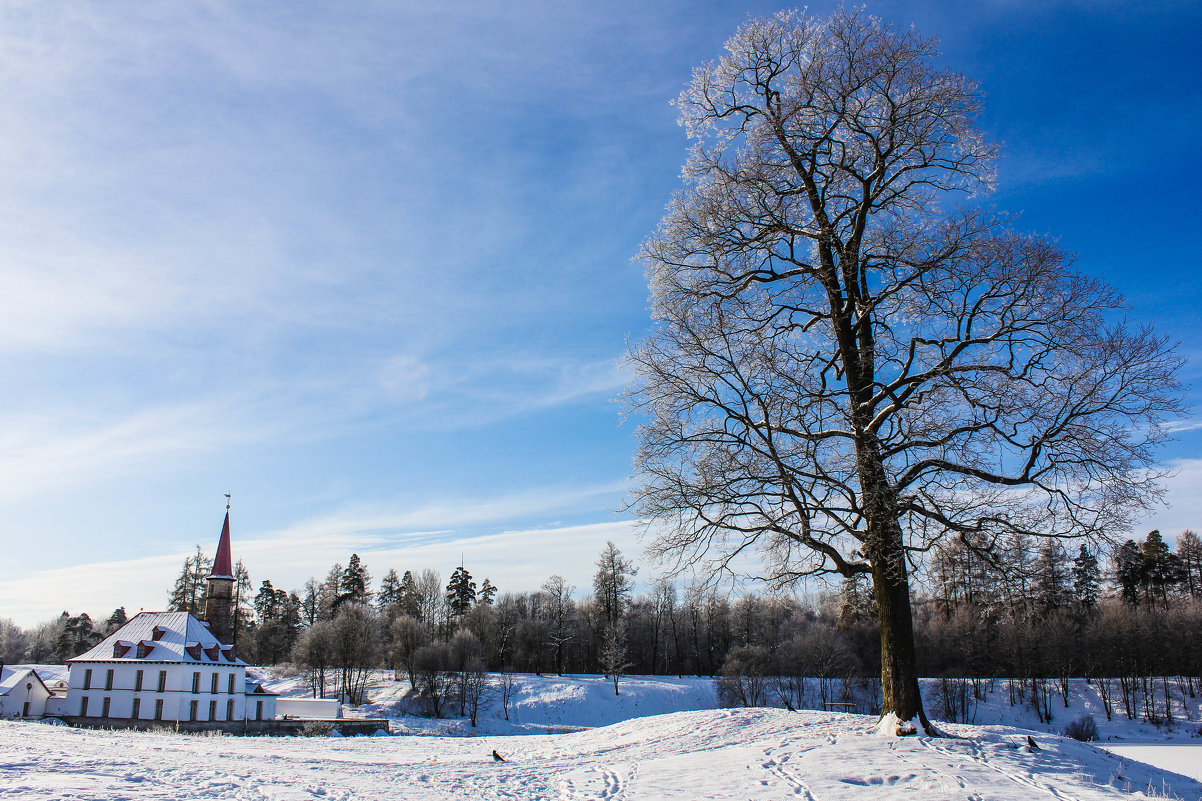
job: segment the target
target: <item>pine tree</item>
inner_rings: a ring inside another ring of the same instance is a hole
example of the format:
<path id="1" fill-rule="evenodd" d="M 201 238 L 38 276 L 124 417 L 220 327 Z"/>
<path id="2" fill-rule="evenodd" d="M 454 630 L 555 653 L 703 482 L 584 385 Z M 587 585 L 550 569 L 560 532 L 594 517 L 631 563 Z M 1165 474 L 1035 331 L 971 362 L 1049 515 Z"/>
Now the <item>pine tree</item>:
<path id="1" fill-rule="evenodd" d="M 367 569 L 361 562 L 356 552 L 351 557 L 347 566 L 341 576 L 339 586 L 338 604 L 347 602 L 360 603 L 366 603 L 371 599 L 370 584 L 370 576 Z"/>
<path id="2" fill-rule="evenodd" d="M 1114 566 L 1115 582 L 1120 589 L 1121 595 L 1124 601 L 1133 606 L 1138 605 L 1140 600 L 1140 590 L 1144 583 L 1144 559 L 1139 545 L 1133 540 L 1129 539 L 1118 547 L 1114 555 Z"/>
<path id="3" fill-rule="evenodd" d="M 84 613 L 75 617 L 68 616 L 59 635 L 55 646 L 54 657 L 55 662 L 60 664 L 87 651 L 102 639 L 102 635 L 95 628 L 94 624 L 89 615 Z"/>
<path id="4" fill-rule="evenodd" d="M 1055 611 L 1065 608 L 1071 599 L 1071 579 L 1067 563 L 1068 559 L 1065 550 L 1057 540 L 1045 539 L 1040 542 L 1037 559 L 1035 564 L 1034 589 L 1036 612 L 1045 622 Z"/>
<path id="5" fill-rule="evenodd" d="M 240 559 L 234 565 L 234 576 L 235 580 L 233 606 L 234 616 L 232 638 L 232 645 L 237 647 L 240 642 L 245 642 L 245 636 L 248 632 L 253 621 L 253 602 L 251 594 L 253 588 L 249 572 Z"/>
<path id="6" fill-rule="evenodd" d="M 104 627 L 104 633 L 107 635 L 115 631 L 125 624 L 128 620 L 127 614 L 124 606 L 116 609 L 105 622 Z"/>
<path id="7" fill-rule="evenodd" d="M 195 554 L 186 557 L 184 565 L 169 598 L 168 611 L 185 611 L 198 616 L 203 613 L 203 599 L 208 576 L 211 571 L 211 561 L 198 545 Z"/>
<path id="8" fill-rule="evenodd" d="M 1159 596 L 1167 611 L 1169 589 L 1181 581 L 1183 573 L 1180 559 L 1175 555 L 1164 541 L 1158 530 L 1154 530 L 1148 534 L 1141 548 L 1143 559 L 1143 580 L 1146 598 L 1151 604 Z"/>
<path id="9" fill-rule="evenodd" d="M 1073 564 L 1073 595 L 1078 608 L 1087 614 L 1091 614 L 1096 609 L 1098 601 L 1100 580 L 1097 557 L 1088 546 L 1082 544 Z"/>
<path id="10" fill-rule="evenodd" d="M 1178 538 L 1177 543 L 1178 556 L 1181 562 L 1183 588 L 1191 598 L 1202 598 L 1202 540 L 1194 531 L 1186 529 Z"/>
<path id="11" fill-rule="evenodd" d="M 422 610 L 421 593 L 411 571 L 406 570 L 402 577 L 398 593 L 398 602 L 400 614 L 418 619 L 422 617 Z"/>
<path id="12" fill-rule="evenodd" d="M 399 605 L 401 586 L 399 577 L 394 569 L 389 569 L 382 579 L 376 597 L 376 602 L 379 609 L 386 614 L 391 616 L 396 614 L 395 608 Z"/>
<path id="13" fill-rule="evenodd" d="M 471 574 L 461 565 L 453 573 L 446 589 L 446 597 L 451 616 L 457 618 L 461 617 L 470 610 L 475 601 L 476 595 L 476 585 L 471 579 Z"/>
<path id="14" fill-rule="evenodd" d="M 498 589 L 490 582 L 489 578 L 486 577 L 481 584 L 478 596 L 477 603 L 481 606 L 492 606 Z"/>

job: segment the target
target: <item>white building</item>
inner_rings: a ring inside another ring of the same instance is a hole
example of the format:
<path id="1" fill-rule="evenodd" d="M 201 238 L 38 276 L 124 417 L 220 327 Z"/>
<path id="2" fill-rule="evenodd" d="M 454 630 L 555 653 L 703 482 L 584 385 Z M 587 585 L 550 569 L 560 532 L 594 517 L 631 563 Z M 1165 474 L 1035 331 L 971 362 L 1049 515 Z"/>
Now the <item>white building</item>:
<path id="1" fill-rule="evenodd" d="M 154 721 L 237 722 L 248 720 L 273 720 L 276 716 L 276 695 L 263 690 L 262 686 L 246 679 L 246 663 L 236 656 L 231 646 L 218 641 L 205 623 L 186 612 L 142 612 L 84 654 L 69 660 L 69 685 L 64 712 L 70 717 Z"/>
<path id="2" fill-rule="evenodd" d="M 45 711 L 47 699 L 51 697 L 51 693 L 34 669 L 26 667 L 5 667 L 0 664 L 0 719 L 42 717 Z"/>

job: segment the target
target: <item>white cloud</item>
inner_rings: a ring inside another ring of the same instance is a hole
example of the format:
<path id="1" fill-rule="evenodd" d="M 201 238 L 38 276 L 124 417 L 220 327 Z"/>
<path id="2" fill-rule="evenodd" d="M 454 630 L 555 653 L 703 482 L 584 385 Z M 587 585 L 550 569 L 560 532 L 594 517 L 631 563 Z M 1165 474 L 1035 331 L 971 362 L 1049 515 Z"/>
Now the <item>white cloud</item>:
<path id="1" fill-rule="evenodd" d="M 1131 535 L 1139 537 L 1154 529 L 1158 529 L 1170 540 L 1186 528 L 1202 532 L 1202 458 L 1174 460 L 1167 466 L 1175 471 L 1175 475 L 1165 481 L 1167 507 L 1148 516 L 1134 525 Z"/>
<path id="2" fill-rule="evenodd" d="M 535 590 L 551 573 L 559 573 L 586 591 L 591 584 L 593 565 L 606 540 L 613 540 L 632 558 L 640 554 L 633 523 L 625 520 L 567 526 L 553 522 L 537 527 L 506 528 L 503 521 L 536 517 L 553 520 L 556 514 L 583 502 L 603 503 L 618 490 L 617 486 L 575 487 L 546 487 L 494 498 L 442 500 L 400 509 L 357 508 L 299 523 L 284 530 L 267 532 L 239 531 L 237 517 L 232 518 L 234 557 L 243 561 L 256 585 L 267 578 L 278 588 L 299 589 L 310 575 L 322 579 L 335 562 L 344 564 L 352 552 L 358 552 L 377 580 L 389 569 L 435 569 L 447 575 L 462 558 L 477 580 L 487 576 L 503 591 Z M 190 547 L 178 546 L 172 552 L 109 562 L 37 569 L 20 578 L 0 580 L 0 611 L 25 627 L 65 610 L 100 615 L 124 604 L 128 610 L 161 608 Z M 70 550 L 53 551 L 55 560 L 69 559 Z M 201 544 L 210 554 L 215 546 L 215 542 Z"/>

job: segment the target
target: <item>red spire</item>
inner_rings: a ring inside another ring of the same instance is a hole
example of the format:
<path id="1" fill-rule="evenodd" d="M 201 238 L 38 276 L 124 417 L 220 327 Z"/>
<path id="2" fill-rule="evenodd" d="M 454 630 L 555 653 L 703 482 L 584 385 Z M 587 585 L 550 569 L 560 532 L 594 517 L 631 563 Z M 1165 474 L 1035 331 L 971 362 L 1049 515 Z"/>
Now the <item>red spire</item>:
<path id="1" fill-rule="evenodd" d="M 229 518 L 228 508 L 225 519 L 212 569 L 211 576 L 216 577 L 233 578 L 231 556 Z"/>

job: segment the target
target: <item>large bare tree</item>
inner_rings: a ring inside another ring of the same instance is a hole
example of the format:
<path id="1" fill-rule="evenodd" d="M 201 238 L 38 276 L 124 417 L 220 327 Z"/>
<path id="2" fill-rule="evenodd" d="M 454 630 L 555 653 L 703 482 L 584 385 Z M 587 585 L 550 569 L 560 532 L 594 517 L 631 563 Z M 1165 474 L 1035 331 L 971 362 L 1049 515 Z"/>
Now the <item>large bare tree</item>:
<path id="1" fill-rule="evenodd" d="M 1178 361 L 1164 340 L 1122 320 L 1122 299 L 1102 281 L 1073 272 L 1071 259 L 1051 240 L 1011 232 L 1006 220 L 971 200 L 989 188 L 996 151 L 975 125 L 982 92 L 968 77 L 935 67 L 936 41 L 866 15 L 840 12 L 825 20 L 786 12 L 745 24 L 727 44 L 727 56 L 699 68 L 677 103 L 694 146 L 684 169 L 685 185 L 641 253 L 648 269 L 656 326 L 630 353 L 637 377 L 629 393 L 630 408 L 641 415 L 632 504 L 655 534 L 651 550 L 675 565 L 734 571 L 745 551 L 759 552 L 767 580 L 784 584 L 813 574 L 871 575 L 879 615 L 884 712 L 928 726 L 918 689 L 908 578 L 914 559 L 945 535 L 980 541 L 1006 534 L 1095 538 L 1119 531 L 1160 496 L 1151 450 L 1164 434 L 1157 424 L 1179 413 Z"/>

